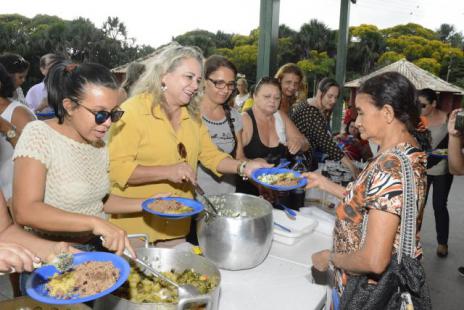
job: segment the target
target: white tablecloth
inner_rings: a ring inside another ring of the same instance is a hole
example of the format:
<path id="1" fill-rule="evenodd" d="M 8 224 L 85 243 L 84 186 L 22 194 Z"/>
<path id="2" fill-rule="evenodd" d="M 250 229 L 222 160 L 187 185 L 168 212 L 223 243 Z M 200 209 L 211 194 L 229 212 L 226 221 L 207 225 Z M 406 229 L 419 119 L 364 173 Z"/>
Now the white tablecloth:
<path id="1" fill-rule="evenodd" d="M 310 281 L 311 254 L 317 251 L 331 247 L 331 238 L 327 235 L 316 231 L 291 246 L 285 245 L 274 241 L 270 253 L 262 264 L 250 270 L 232 271 L 221 270 L 221 294 L 219 310 L 243 310 L 247 309 L 262 310 L 284 309 L 297 310 L 321 309 L 325 303 L 326 293 L 326 287 L 314 284 Z"/>

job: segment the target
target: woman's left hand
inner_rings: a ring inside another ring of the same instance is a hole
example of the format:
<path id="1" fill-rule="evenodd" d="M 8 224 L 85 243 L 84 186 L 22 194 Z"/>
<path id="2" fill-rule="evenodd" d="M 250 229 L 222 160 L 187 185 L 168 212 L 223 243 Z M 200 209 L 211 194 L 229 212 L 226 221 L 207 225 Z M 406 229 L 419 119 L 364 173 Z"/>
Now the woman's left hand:
<path id="1" fill-rule="evenodd" d="M 295 139 L 290 139 L 287 141 L 287 145 L 286 145 L 289 152 L 289 153 L 293 155 L 297 153 L 301 150 L 303 146 L 303 142 L 302 139 L 298 139 L 294 138 Z"/>
<path id="2" fill-rule="evenodd" d="M 261 160 L 256 159 L 248 161 L 245 167 L 244 172 L 247 177 L 251 177 L 252 172 L 257 169 L 262 168 L 269 168 L 273 167 L 273 165 L 263 161 Z"/>
<path id="3" fill-rule="evenodd" d="M 312 261 L 313 267 L 319 271 L 323 272 L 328 270 L 330 253 L 332 253 L 328 250 L 322 250 L 324 251 L 317 252 L 312 255 Z"/>

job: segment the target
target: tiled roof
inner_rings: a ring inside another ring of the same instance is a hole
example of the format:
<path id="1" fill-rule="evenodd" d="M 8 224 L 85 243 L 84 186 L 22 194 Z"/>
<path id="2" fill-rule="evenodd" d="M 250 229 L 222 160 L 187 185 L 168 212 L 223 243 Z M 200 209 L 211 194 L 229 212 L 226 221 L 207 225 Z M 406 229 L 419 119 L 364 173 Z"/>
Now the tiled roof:
<path id="1" fill-rule="evenodd" d="M 401 60 L 386 66 L 380 69 L 358 79 L 345 83 L 345 87 L 358 88 L 362 82 L 372 77 L 385 72 L 397 72 L 402 74 L 408 78 L 413 83 L 417 89 L 430 88 L 437 92 L 448 92 L 462 94 L 464 95 L 464 89 L 447 82 L 427 71 L 404 59 Z"/>
<path id="2" fill-rule="evenodd" d="M 145 67 L 158 52 L 158 50 L 155 51 L 147 55 L 137 59 L 133 61 L 134 62 L 137 62 L 145 65 Z M 128 67 L 132 62 L 129 62 L 125 64 L 112 69 L 111 68 L 111 72 L 125 74 Z"/>

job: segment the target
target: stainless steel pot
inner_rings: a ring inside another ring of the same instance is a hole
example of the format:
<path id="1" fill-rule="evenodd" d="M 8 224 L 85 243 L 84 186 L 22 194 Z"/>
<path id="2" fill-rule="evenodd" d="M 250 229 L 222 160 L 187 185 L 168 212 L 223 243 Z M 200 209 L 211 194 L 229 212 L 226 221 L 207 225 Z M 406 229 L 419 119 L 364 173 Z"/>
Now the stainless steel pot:
<path id="1" fill-rule="evenodd" d="M 101 310 L 165 310 L 184 309 L 186 305 L 196 302 L 208 304 L 206 309 L 217 310 L 219 305 L 220 283 L 220 273 L 217 267 L 212 263 L 203 257 L 194 254 L 189 252 L 179 251 L 175 249 L 148 247 L 148 237 L 145 235 L 132 235 L 128 237 L 143 237 L 145 240 L 145 247 L 135 249 L 137 257 L 141 258 L 160 271 L 169 271 L 173 270 L 180 271 L 193 268 L 197 272 L 210 276 L 218 277 L 219 281 L 218 286 L 207 294 L 198 296 L 193 298 L 186 298 L 179 300 L 179 304 L 153 303 L 135 303 L 111 294 L 105 296 L 95 301 L 94 309 Z"/>
<path id="2" fill-rule="evenodd" d="M 215 204 L 219 211 L 219 215 L 215 215 L 211 213 L 206 213 L 198 218 L 197 227 L 197 231 L 199 243 L 204 255 L 215 263 L 220 268 L 230 270 L 239 270 L 252 268 L 260 264 L 267 256 L 272 244 L 272 229 L 273 225 L 272 206 L 269 202 L 261 198 L 251 195 L 236 193 L 231 194 L 213 195 L 207 197 Z"/>

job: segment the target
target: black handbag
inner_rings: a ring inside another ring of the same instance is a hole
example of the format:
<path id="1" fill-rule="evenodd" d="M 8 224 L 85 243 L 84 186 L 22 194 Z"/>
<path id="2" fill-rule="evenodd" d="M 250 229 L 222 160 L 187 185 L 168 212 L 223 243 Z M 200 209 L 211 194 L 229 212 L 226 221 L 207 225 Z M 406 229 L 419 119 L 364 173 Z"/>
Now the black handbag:
<path id="1" fill-rule="evenodd" d="M 382 309 L 432 309 L 429 289 L 425 277 L 425 272 L 421 263 L 415 256 L 416 242 L 415 238 L 417 210 L 415 195 L 414 173 L 408 157 L 399 151 L 395 151 L 394 154 L 400 159 L 403 176 L 403 205 L 401 218 L 400 243 L 398 253 L 394 254 L 387 269 L 381 276 L 377 284 L 369 284 L 367 275 L 349 275 L 346 286 L 340 299 L 340 309 L 352 310 L 369 309 L 375 310 Z M 364 241 L 367 227 L 367 214 L 363 220 L 361 245 Z"/>

